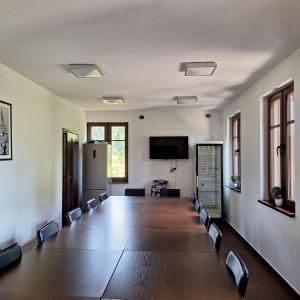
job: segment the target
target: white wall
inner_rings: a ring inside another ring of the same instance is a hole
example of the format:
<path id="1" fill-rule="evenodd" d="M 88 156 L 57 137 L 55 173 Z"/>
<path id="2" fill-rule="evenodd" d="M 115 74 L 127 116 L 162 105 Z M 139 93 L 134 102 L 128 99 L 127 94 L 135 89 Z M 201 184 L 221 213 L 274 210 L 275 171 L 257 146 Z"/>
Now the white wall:
<path id="1" fill-rule="evenodd" d="M 49 221 L 55 219 L 60 222 L 61 218 L 62 194 L 62 128 L 71 129 L 79 133 L 82 139 L 85 133 L 85 119 L 84 112 L 69 103 L 5 66 L 0 63 L 0 99 L 12 104 L 13 161 L 0 161 L 0 204 L 1 208 L 0 229 L 0 248 L 14 241 L 24 244 L 35 237 L 37 228 Z"/>
<path id="2" fill-rule="evenodd" d="M 237 111 L 241 110 L 241 165 L 242 193 L 240 194 L 225 188 L 225 203 L 227 219 L 249 242 L 296 290 L 300 293 L 300 221 L 299 217 L 300 211 L 300 159 L 296 163 L 296 218 L 293 219 L 259 203 L 258 199 L 262 198 L 264 189 L 261 168 L 263 168 L 263 161 L 260 151 L 260 146 L 263 142 L 260 138 L 260 113 L 261 97 L 293 77 L 295 85 L 296 132 L 300 132 L 300 123 L 297 118 L 300 114 L 299 90 L 300 74 L 300 49 L 299 49 L 283 61 L 231 103 L 226 105 L 223 111 L 223 125 L 228 124 L 228 117 Z M 224 174 L 225 184 L 230 183 L 230 150 L 227 129 L 224 125 L 223 134 L 225 145 L 224 158 L 225 164 Z M 300 139 L 296 133 L 296 153 L 300 152 Z"/>
<path id="3" fill-rule="evenodd" d="M 150 187 L 152 179 L 162 178 L 168 180 L 170 188 L 181 188 L 183 195 L 190 195 L 194 190 L 194 184 L 195 180 L 194 175 L 195 149 L 194 145 L 198 142 L 209 140 L 220 140 L 222 130 L 220 113 L 212 110 L 210 119 L 205 118 L 205 110 L 198 107 L 189 108 L 181 107 L 179 108 L 165 108 L 129 111 L 108 111 L 102 112 L 98 111 L 92 112 L 86 112 L 86 118 L 87 122 L 129 122 L 129 183 L 125 185 L 123 184 L 114 184 L 111 192 L 115 195 L 124 195 L 124 189 L 127 187 Z M 149 160 L 149 136 L 165 136 L 169 135 L 171 136 L 178 135 L 189 136 L 190 152 L 190 158 L 187 160 L 178 160 L 178 169 L 175 175 L 169 172 L 171 160 Z M 139 115 L 145 115 L 145 120 L 139 120 Z"/>

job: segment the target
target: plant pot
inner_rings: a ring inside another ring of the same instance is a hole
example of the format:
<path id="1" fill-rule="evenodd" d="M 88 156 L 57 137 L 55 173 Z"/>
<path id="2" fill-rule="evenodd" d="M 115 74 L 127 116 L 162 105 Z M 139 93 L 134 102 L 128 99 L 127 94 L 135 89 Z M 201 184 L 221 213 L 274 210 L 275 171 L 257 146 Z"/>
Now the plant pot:
<path id="1" fill-rule="evenodd" d="M 283 202 L 283 199 L 281 198 L 275 198 L 274 201 L 275 201 L 275 205 L 278 207 L 282 206 Z"/>

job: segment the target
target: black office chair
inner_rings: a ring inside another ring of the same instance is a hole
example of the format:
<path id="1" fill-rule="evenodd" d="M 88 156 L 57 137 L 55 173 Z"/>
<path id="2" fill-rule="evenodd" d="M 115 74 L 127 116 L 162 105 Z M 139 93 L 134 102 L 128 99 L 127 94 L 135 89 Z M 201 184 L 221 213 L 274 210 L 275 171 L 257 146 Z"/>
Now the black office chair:
<path id="1" fill-rule="evenodd" d="M 235 250 L 233 250 L 229 252 L 229 253 L 226 260 L 226 265 L 227 267 L 230 271 L 233 277 L 241 295 L 244 297 L 246 292 L 249 277 L 249 273 L 246 266 L 244 262 Z"/>
<path id="2" fill-rule="evenodd" d="M 210 216 L 207 211 L 203 208 L 200 211 L 200 219 L 207 229 L 208 229 L 210 222 Z"/>
<path id="3" fill-rule="evenodd" d="M 125 196 L 145 196 L 145 189 L 143 188 L 126 188 L 125 191 Z"/>
<path id="4" fill-rule="evenodd" d="M 180 193 L 181 193 L 180 189 L 162 189 L 160 195 L 160 196 L 165 197 L 180 197 Z"/>
<path id="5" fill-rule="evenodd" d="M 0 271 L 9 265 L 10 265 L 21 260 L 22 256 L 22 252 L 21 248 L 18 243 L 16 243 L 0 251 Z"/>
<path id="6" fill-rule="evenodd" d="M 90 210 L 96 207 L 97 206 L 97 202 L 96 199 L 91 199 L 87 201 L 87 206 L 89 211 Z"/>
<path id="7" fill-rule="evenodd" d="M 198 198 L 199 204 L 199 209 L 198 213 L 200 213 L 201 209 L 204 208 L 202 201 L 199 199 Z"/>
<path id="8" fill-rule="evenodd" d="M 218 227 L 217 228 L 216 224 L 212 223 L 209 228 L 209 235 L 213 241 L 215 246 L 215 248 L 218 252 L 219 251 L 221 243 L 222 237 L 222 233 Z"/>
<path id="9" fill-rule="evenodd" d="M 191 200 L 193 204 L 194 206 L 197 199 L 197 197 L 195 193 L 192 193 L 191 198 Z"/>
<path id="10" fill-rule="evenodd" d="M 108 197 L 107 193 L 101 193 L 99 196 L 99 198 L 100 202 L 101 202 L 107 199 Z"/>
<path id="11" fill-rule="evenodd" d="M 77 208 L 75 209 L 74 209 L 70 211 L 66 214 L 67 223 L 70 225 L 74 220 L 78 220 L 82 216 L 82 212 L 81 208 Z"/>
<path id="12" fill-rule="evenodd" d="M 201 201 L 197 199 L 195 202 L 194 207 L 197 212 L 200 213 L 200 210 L 203 208 L 202 203 Z"/>
<path id="13" fill-rule="evenodd" d="M 54 235 L 59 231 L 59 227 L 56 221 L 52 221 L 50 222 L 37 231 L 37 236 L 38 244 L 41 244 L 50 237 Z"/>

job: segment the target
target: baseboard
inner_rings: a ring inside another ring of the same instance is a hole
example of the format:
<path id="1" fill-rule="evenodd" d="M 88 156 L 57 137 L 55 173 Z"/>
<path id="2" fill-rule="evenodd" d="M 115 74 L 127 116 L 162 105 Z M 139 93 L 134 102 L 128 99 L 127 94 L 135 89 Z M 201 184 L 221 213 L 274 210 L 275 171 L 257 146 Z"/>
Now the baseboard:
<path id="1" fill-rule="evenodd" d="M 277 271 L 259 252 L 239 233 L 240 232 L 236 230 L 233 225 L 229 223 L 226 219 L 223 219 L 226 223 L 232 230 L 251 250 L 255 255 L 258 259 L 259 259 L 265 264 L 283 281 L 299 296 L 300 296 L 299 292 Z"/>
<path id="2" fill-rule="evenodd" d="M 21 246 L 22 252 L 22 253 L 26 253 L 27 252 L 33 248 L 37 246 L 37 240 L 35 239 L 31 239 L 31 240 L 27 242 L 23 245 Z"/>

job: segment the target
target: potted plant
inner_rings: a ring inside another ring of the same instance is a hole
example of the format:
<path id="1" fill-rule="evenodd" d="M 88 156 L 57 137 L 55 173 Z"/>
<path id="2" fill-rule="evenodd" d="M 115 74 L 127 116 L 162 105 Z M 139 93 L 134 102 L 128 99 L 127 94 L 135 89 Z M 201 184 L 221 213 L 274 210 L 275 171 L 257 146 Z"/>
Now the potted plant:
<path id="1" fill-rule="evenodd" d="M 232 177 L 231 175 L 231 180 L 233 184 L 234 187 L 237 188 L 239 187 L 239 183 L 240 179 L 239 176 L 235 175 L 233 175 Z"/>
<path id="2" fill-rule="evenodd" d="M 275 202 L 275 205 L 279 207 L 282 206 L 283 202 L 282 195 L 282 191 L 281 187 L 277 186 L 273 186 L 275 187 L 272 187 L 271 192 L 273 198 Z"/>

